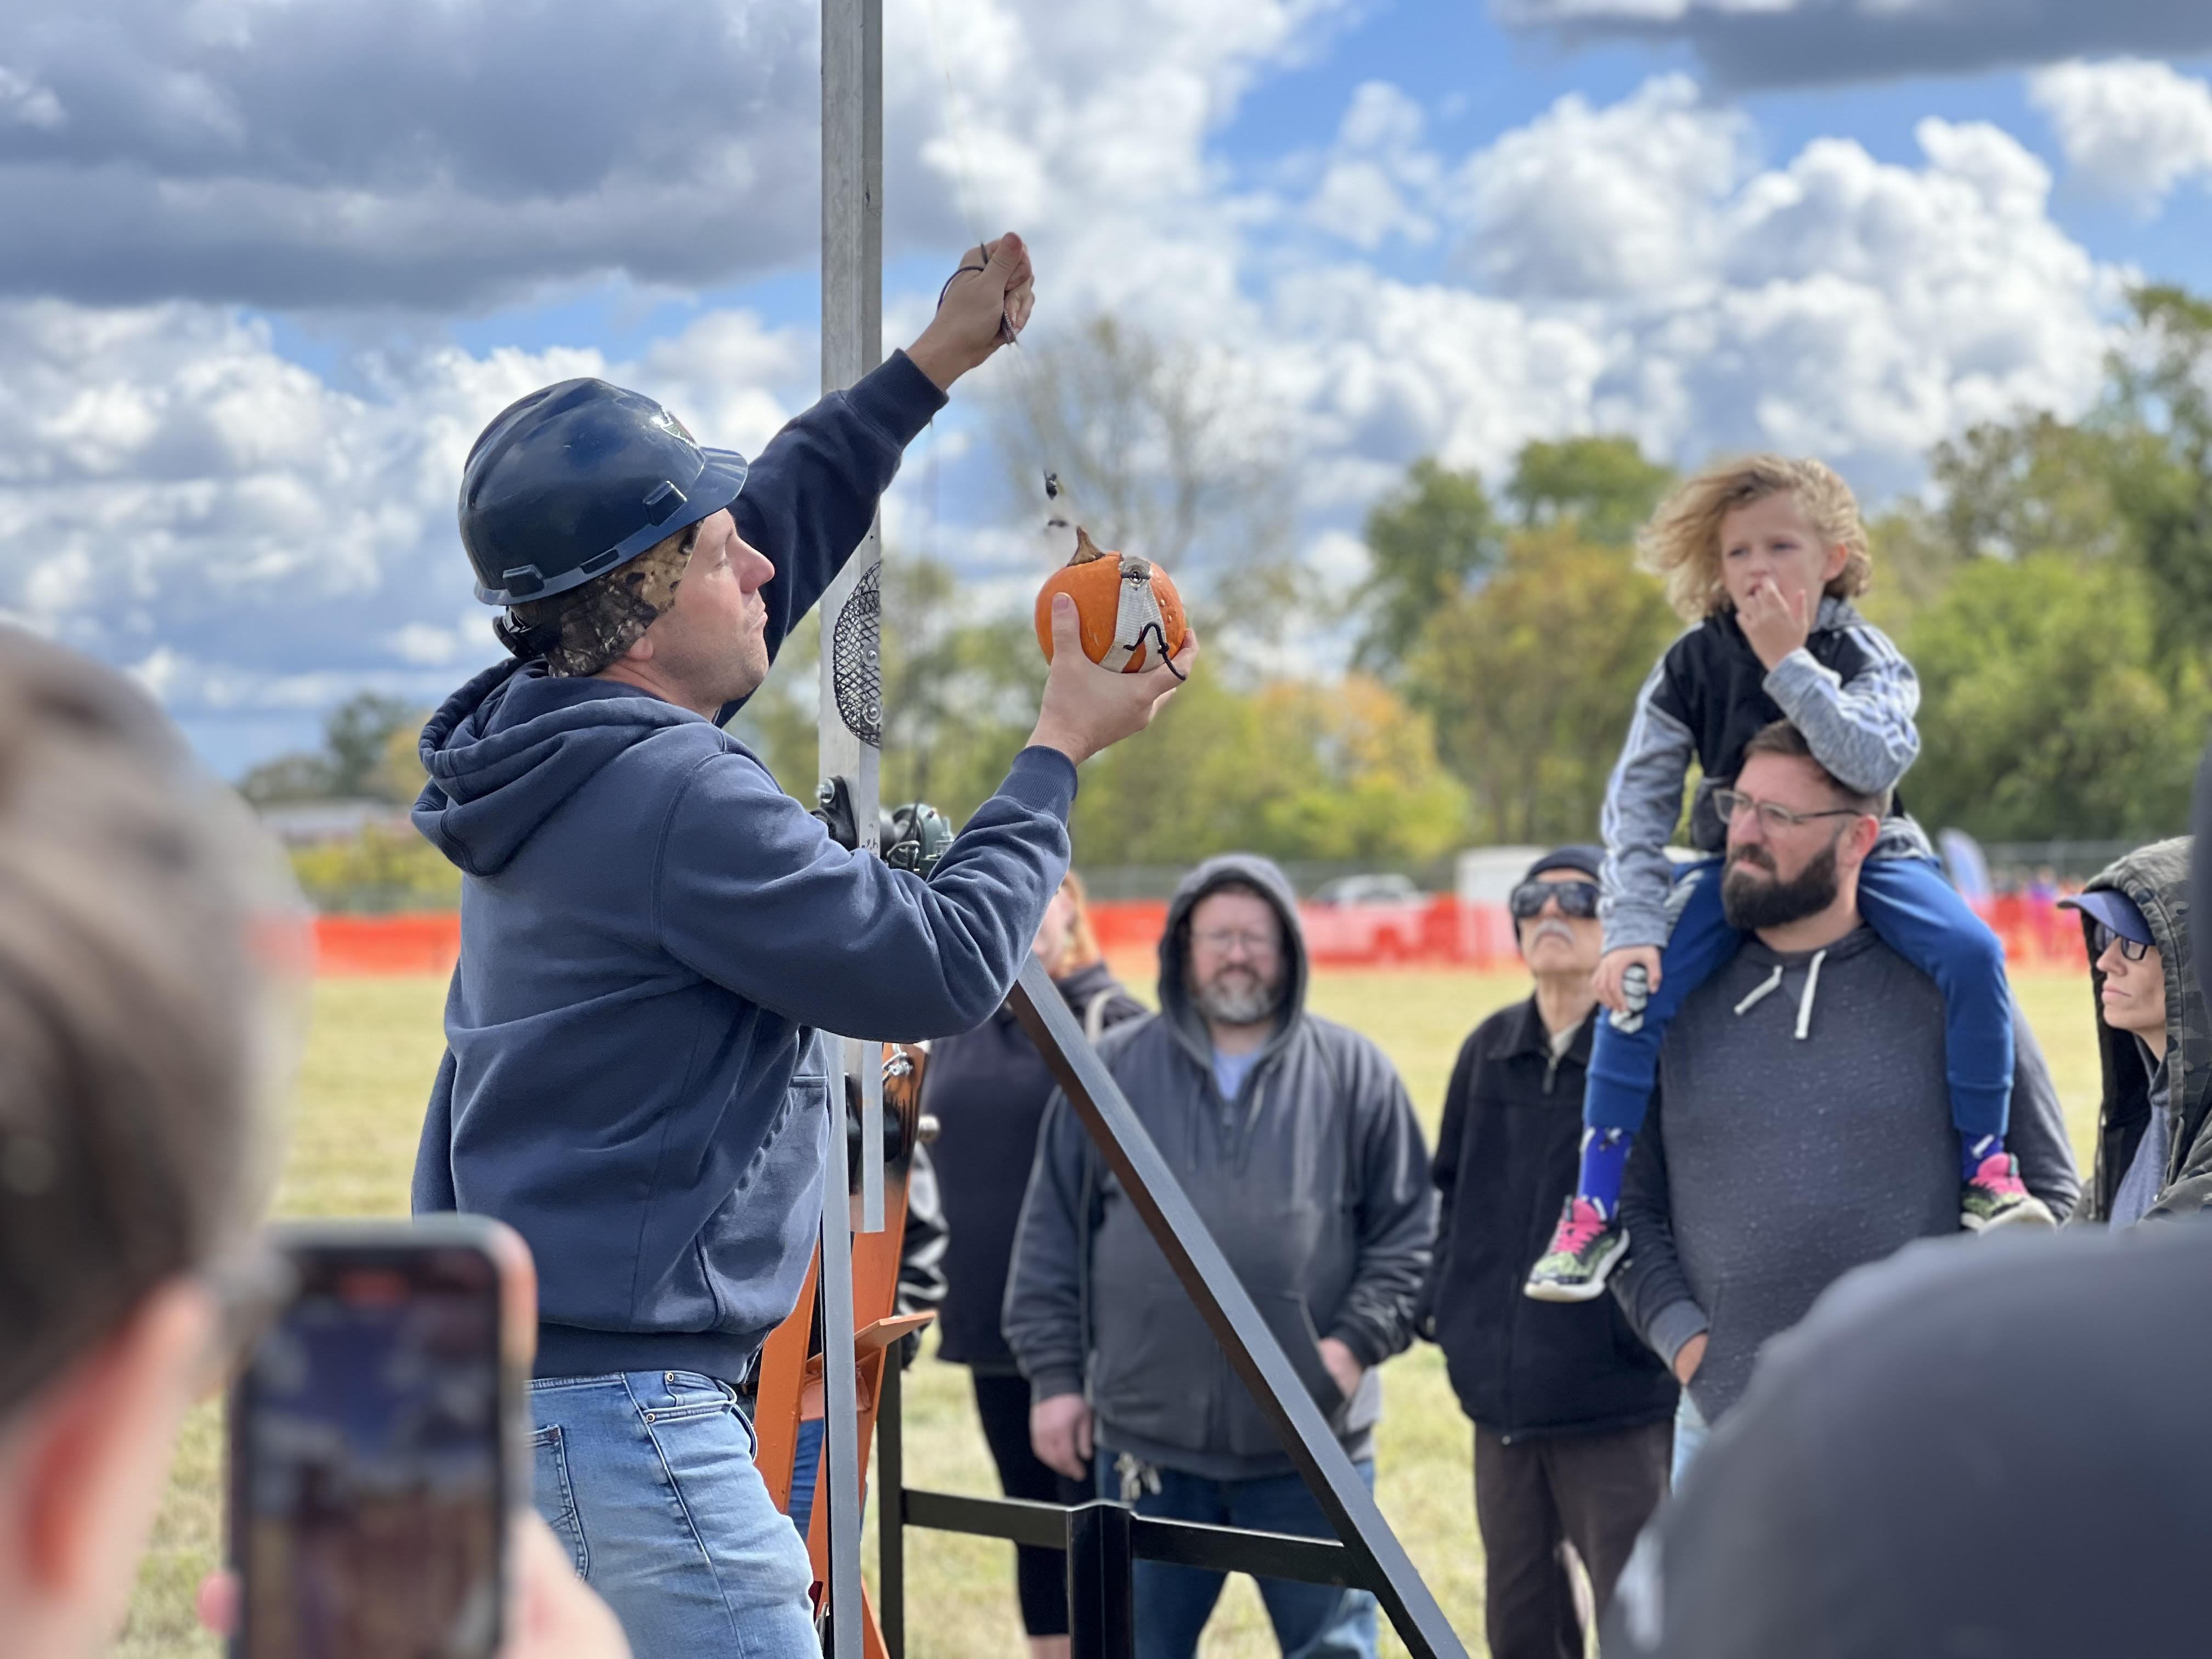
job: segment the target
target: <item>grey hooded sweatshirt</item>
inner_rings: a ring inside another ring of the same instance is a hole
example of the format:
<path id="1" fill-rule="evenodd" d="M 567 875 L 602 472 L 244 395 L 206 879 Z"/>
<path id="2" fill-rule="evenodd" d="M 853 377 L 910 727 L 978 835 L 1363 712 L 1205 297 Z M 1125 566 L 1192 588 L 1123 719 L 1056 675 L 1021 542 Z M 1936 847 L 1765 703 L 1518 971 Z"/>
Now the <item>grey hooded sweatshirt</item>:
<path id="1" fill-rule="evenodd" d="M 1708 1422 L 1717 1423 L 1745 1389 L 1763 1344 L 1801 1319 L 1821 1292 L 1849 1270 L 1885 1258 L 1917 1237 L 1960 1235 L 1960 1161 L 1945 1082 L 1944 1000 L 1935 984 L 1862 926 L 1821 951 L 1783 953 L 1751 935 L 1733 960 L 1683 1001 L 1662 1047 L 1660 1091 L 1629 1159 L 1620 1211 L 1631 1251 L 1611 1285 L 1634 1327 L 1670 1365 L 1686 1341 L 1704 1332 L 1710 1346 L 1687 1389 Z M 2015 1073 L 2008 1140 L 2027 1187 L 2063 1220 L 2080 1190 L 2058 1099 L 2035 1038 L 2014 1008 Z"/>
<path id="2" fill-rule="evenodd" d="M 1400 1077 L 1377 1047 L 1355 1032 L 1304 1012 L 1308 964 L 1291 887 L 1271 861 L 1231 854 L 1209 860 L 1185 879 L 1171 904 L 1160 950 L 1160 1013 L 1108 1030 L 1099 1052 L 1351 1456 L 1367 1457 L 1382 1406 L 1376 1364 L 1409 1346 L 1414 1304 L 1427 1267 L 1433 1224 L 1425 1141 Z M 1162 1467 L 1218 1480 L 1284 1474 L 1293 1466 L 1064 1097 L 1048 1103 L 1020 1221 L 1004 1310 L 1003 1330 L 1037 1400 L 1086 1390 L 1096 1414 L 1097 1443 Z M 1184 974 L 1191 912 L 1200 899 L 1227 882 L 1246 883 L 1270 898 L 1284 927 L 1291 978 L 1276 1029 L 1232 1101 L 1218 1094 L 1206 1025 L 1190 1002 Z M 1348 1400 L 1328 1374 L 1316 1345 L 1326 1336 L 1341 1340 L 1370 1370 Z"/>
<path id="3" fill-rule="evenodd" d="M 2212 1032 L 2194 965 L 2188 891 L 2193 838 L 2183 836 L 2154 843 L 2126 854 L 2086 884 L 2086 890 L 2116 890 L 2135 903 L 2151 929 L 2160 953 L 2166 990 L 2167 1047 L 2163 1064 L 2154 1068 L 2140 1040 L 2105 1023 L 2101 994 L 2104 976 L 2092 964 L 2091 984 L 2103 1077 L 2094 1174 L 2078 1220 L 2108 1221 L 2114 1218 L 2115 1200 L 2156 1115 L 2162 1121 L 2163 1162 L 2152 1176 L 2150 1205 L 2143 1218 L 2194 1213 L 2212 1205 Z M 2086 938 L 2094 919 L 2081 915 Z"/>

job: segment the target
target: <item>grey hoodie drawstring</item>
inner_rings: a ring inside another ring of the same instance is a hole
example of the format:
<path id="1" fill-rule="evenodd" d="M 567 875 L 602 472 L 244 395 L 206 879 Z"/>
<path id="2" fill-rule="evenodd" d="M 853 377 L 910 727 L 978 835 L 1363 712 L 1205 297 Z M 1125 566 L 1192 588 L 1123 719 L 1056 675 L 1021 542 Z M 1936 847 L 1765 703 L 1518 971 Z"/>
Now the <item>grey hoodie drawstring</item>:
<path id="1" fill-rule="evenodd" d="M 1809 963 L 1807 983 L 1802 994 L 1795 1030 L 1796 1040 L 1808 1040 L 1820 969 L 1827 952 L 1826 948 L 1815 952 Z M 1770 976 L 1747 994 L 1734 1008 L 1735 1014 L 1741 1017 L 1782 986 L 1785 969 L 1778 963 Z"/>
<path id="2" fill-rule="evenodd" d="M 1770 977 L 1753 989 L 1735 1006 L 1733 1012 L 1740 1018 L 1781 986 L 1784 969 L 1778 964 Z"/>
<path id="3" fill-rule="evenodd" d="M 1815 952 L 1810 963 L 1807 983 L 1801 999 L 1795 1033 L 1796 1040 L 1802 1041 L 1808 1037 L 1810 1023 L 1821 965 L 1827 952 L 1825 948 Z"/>

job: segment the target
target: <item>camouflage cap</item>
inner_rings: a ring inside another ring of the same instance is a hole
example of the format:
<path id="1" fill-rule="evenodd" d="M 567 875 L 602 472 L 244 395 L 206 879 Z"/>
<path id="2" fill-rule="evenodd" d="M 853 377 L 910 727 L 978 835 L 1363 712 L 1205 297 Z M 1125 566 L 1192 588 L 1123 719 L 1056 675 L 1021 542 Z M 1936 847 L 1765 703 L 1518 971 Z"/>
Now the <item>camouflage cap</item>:
<path id="1" fill-rule="evenodd" d="M 676 590 L 689 564 L 697 532 L 696 526 L 660 541 L 635 558 L 568 592 L 547 599 L 511 605 L 510 614 L 523 628 L 558 627 L 559 641 L 546 653 L 549 673 L 555 678 L 593 676 L 620 658 L 674 602 Z"/>

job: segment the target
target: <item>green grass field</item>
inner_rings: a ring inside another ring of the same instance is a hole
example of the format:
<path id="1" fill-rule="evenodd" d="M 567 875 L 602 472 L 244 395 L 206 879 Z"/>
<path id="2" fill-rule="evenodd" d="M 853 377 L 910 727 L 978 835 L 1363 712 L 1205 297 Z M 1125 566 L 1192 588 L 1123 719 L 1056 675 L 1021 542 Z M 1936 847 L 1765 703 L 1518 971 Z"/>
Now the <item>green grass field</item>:
<path id="1" fill-rule="evenodd" d="M 443 980 L 321 981 L 277 1210 L 288 1216 L 403 1213 L 407 1184 L 422 1105 L 442 1048 L 439 1024 Z M 1434 1349 L 1421 1344 L 1387 1368 L 1388 1405 L 1378 1445 L 1378 1500 L 1471 1651 L 1482 1651 L 1480 1560 L 1472 1514 L 1470 1437 Z M 1376 970 L 1316 974 L 1312 1007 L 1373 1036 L 1398 1063 L 1431 1137 L 1457 1044 L 1476 1020 L 1527 990 L 1520 978 L 1431 971 Z M 216 1655 L 218 1645 L 197 1630 L 191 1614 L 192 1586 L 216 1561 L 219 1531 L 219 1424 L 211 1404 L 190 1422 L 118 1656 Z M 921 1659 L 1018 1659 L 1024 1651 L 1012 1601 L 1011 1549 L 986 1540 L 912 1533 L 908 1547 L 908 1652 Z M 995 1485 L 962 1370 L 922 1358 L 906 1385 L 908 1482 L 918 1486 L 990 1495 Z M 2051 975 L 2020 981 L 2019 997 L 2046 1050 L 2065 1103 L 2077 1151 L 2086 1154 L 2099 1085 L 2086 979 Z M 1275 1652 L 1253 1586 L 1236 1580 L 1205 1638 L 1207 1659 Z M 1130 962 L 1125 976 L 1148 993 L 1149 964 Z"/>

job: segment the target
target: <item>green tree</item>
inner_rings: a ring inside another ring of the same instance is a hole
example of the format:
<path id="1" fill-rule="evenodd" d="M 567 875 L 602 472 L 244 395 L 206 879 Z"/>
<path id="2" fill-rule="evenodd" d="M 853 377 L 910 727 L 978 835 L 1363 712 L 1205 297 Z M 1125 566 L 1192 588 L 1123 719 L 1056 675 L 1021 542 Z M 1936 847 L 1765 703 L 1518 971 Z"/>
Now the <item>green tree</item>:
<path id="1" fill-rule="evenodd" d="M 1424 633 L 1408 676 L 1409 696 L 1434 719 L 1442 759 L 1470 793 L 1470 827 L 1476 841 L 1532 842 L 1595 837 L 1606 782 L 1629 725 L 1636 695 L 1653 663 L 1680 629 L 1657 581 L 1636 570 L 1627 549 L 1585 542 L 1571 526 L 1520 533 L 1511 539 L 1504 568 L 1484 587 L 1442 608 Z"/>
<path id="2" fill-rule="evenodd" d="M 393 761 L 396 747 L 404 744 L 410 761 L 415 738 L 429 714 L 408 700 L 374 691 L 362 691 L 341 703 L 325 717 L 322 750 L 290 752 L 252 768 L 240 781 L 240 793 L 256 804 L 327 799 L 370 799 L 411 803 L 420 787 L 421 772 Z"/>
<path id="3" fill-rule="evenodd" d="M 1572 523 L 1582 539 L 1603 545 L 1628 546 L 1676 477 L 1671 468 L 1647 459 L 1632 436 L 1577 436 L 1554 441 L 1532 441 L 1521 450 L 1506 493 L 1522 526 L 1531 528 Z"/>
<path id="4" fill-rule="evenodd" d="M 1413 461 L 1401 486 L 1375 504 L 1365 521 L 1364 536 L 1370 556 L 1370 572 L 1356 597 L 1367 618 L 1355 650 L 1354 663 L 1366 672 L 1395 676 L 1436 608 L 1456 599 L 1475 579 L 1494 568 L 1499 555 L 1498 531 L 1491 501 L 1478 472 L 1448 470 L 1431 457 Z"/>
<path id="5" fill-rule="evenodd" d="M 2212 706 L 2201 666 L 2164 667 L 2156 649 L 2154 590 L 2131 562 L 2090 561 L 2046 551 L 2015 562 L 1986 558 L 1969 562 L 1945 594 L 1917 616 L 1904 644 L 1921 678 L 1923 755 L 1902 787 L 1911 810 L 1931 825 L 1957 825 L 1990 840 L 2169 835 L 2185 830 L 2191 779 Z"/>
<path id="6" fill-rule="evenodd" d="M 1200 672 L 1139 738 L 1112 748 L 1085 764 L 1071 825 L 1078 859 L 1091 864 L 1187 864 L 1222 851 L 1248 850 L 1285 860 L 1352 860 L 1377 863 L 1419 861 L 1457 845 L 1463 824 L 1464 794 L 1438 763 L 1428 722 L 1376 679 L 1355 675 L 1340 683 L 1274 682 L 1243 690 L 1218 676 Z"/>
<path id="7" fill-rule="evenodd" d="M 1955 559 L 1984 556 L 2018 559 L 2049 550 L 2094 557 L 2113 556 L 2127 550 L 2129 526 L 2116 501 L 2115 489 L 2129 434 L 2063 422 L 2045 411 L 2008 423 L 1983 423 L 1936 446 L 1930 457 L 1930 473 L 1943 501 L 1931 519 Z"/>
<path id="8" fill-rule="evenodd" d="M 2141 435 L 2122 451 L 2114 500 L 2132 532 L 2143 568 L 2152 580 L 2162 645 L 2182 654 L 2200 658 L 2212 630 L 2212 303 L 2172 286 L 2139 289 L 2130 298 L 2136 322 L 2131 337 L 2115 353 L 2106 423 Z"/>

